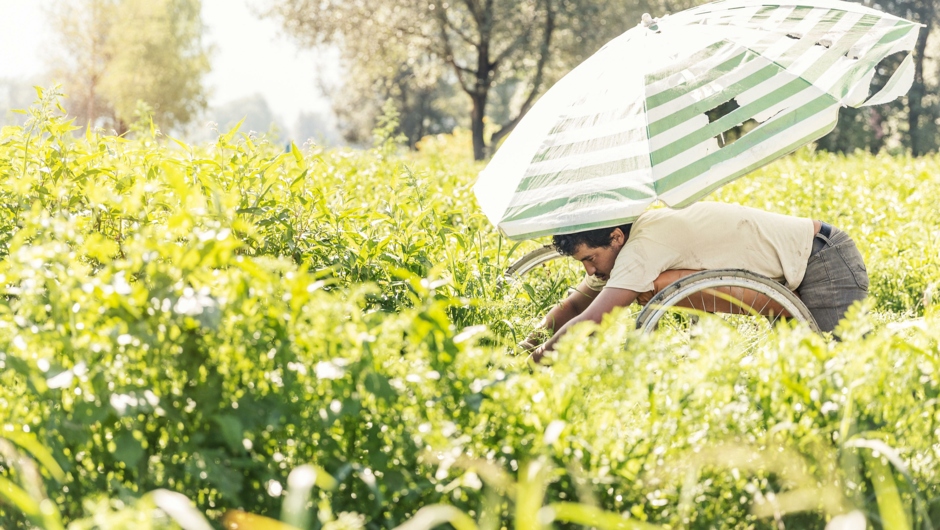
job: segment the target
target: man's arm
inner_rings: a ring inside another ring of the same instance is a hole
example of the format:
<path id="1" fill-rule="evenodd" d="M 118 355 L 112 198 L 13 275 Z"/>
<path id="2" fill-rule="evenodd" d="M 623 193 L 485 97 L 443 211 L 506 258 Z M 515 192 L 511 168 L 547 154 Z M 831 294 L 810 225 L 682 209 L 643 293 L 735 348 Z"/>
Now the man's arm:
<path id="1" fill-rule="evenodd" d="M 556 305 L 547 313 L 539 327 L 529 334 L 524 341 L 518 345 L 524 349 L 531 351 L 541 344 L 543 337 L 552 335 L 568 322 L 582 313 L 600 293 L 591 289 L 584 279 L 563 301 Z"/>
<path id="2" fill-rule="evenodd" d="M 531 358 L 538 363 L 546 351 L 551 351 L 559 338 L 573 326 L 588 320 L 600 323 L 604 316 L 615 308 L 628 306 L 637 298 L 638 293 L 632 290 L 607 287 L 588 305 L 584 311 L 570 319 L 556 331 L 551 338 L 533 352 Z"/>

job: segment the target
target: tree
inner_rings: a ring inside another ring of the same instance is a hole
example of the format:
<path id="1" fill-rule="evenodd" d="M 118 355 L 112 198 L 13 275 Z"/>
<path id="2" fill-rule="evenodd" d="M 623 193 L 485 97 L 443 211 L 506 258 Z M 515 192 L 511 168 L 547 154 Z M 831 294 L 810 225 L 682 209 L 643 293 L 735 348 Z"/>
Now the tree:
<path id="1" fill-rule="evenodd" d="M 47 14 L 58 34 L 58 54 L 51 58 L 52 76 L 60 83 L 70 100 L 65 103 L 79 123 L 97 125 L 102 117 L 113 121 L 113 108 L 102 99 L 100 84 L 107 68 L 109 54 L 107 40 L 113 26 L 113 15 L 116 4 L 114 0 L 82 0 L 65 3 Z"/>
<path id="2" fill-rule="evenodd" d="M 386 101 L 393 100 L 401 117 L 398 126 L 412 148 L 423 136 L 452 131 L 466 106 L 452 83 L 442 82 L 440 78 L 447 74 L 438 67 L 435 74 L 428 74 L 426 61 L 408 61 L 393 44 L 382 50 L 368 62 L 346 62 L 346 74 L 342 85 L 327 88 L 323 91 L 329 96 L 344 139 L 353 144 L 365 144 L 371 142 L 372 131 Z M 388 71 L 381 65 L 398 65 L 394 70 Z"/>
<path id="3" fill-rule="evenodd" d="M 62 44 L 61 53 L 55 60 L 55 76 L 62 82 L 65 92 L 72 95 L 76 103 L 69 108 L 80 120 L 93 125 L 108 124 L 123 133 L 141 101 L 151 108 L 156 122 L 170 128 L 185 124 L 207 105 L 201 78 L 209 71 L 208 51 L 202 44 L 201 0 L 74 0 L 54 18 Z"/>
<path id="4" fill-rule="evenodd" d="M 923 2 L 919 0 L 862 0 L 863 4 L 925 25 L 919 34 L 913 50 L 914 72 L 913 84 L 906 96 L 887 104 L 870 107 L 841 109 L 838 128 L 817 143 L 821 148 L 832 151 L 847 152 L 860 148 L 875 152 L 883 148 L 908 148 L 914 156 L 919 156 L 936 150 L 940 144 L 938 125 L 940 118 L 940 98 L 938 94 L 938 62 L 930 59 L 929 42 L 937 42 L 940 37 L 940 6 L 935 2 Z M 899 65 L 906 53 L 899 53 L 885 58 L 879 65 L 872 83 L 872 92 L 879 90 Z"/>
<path id="5" fill-rule="evenodd" d="M 341 141 L 337 133 L 334 121 L 328 113 L 317 112 L 304 112 L 300 113 L 293 128 L 294 136 L 298 144 L 303 143 L 311 142 L 322 145 L 338 145 Z"/>
<path id="6" fill-rule="evenodd" d="M 488 153 L 488 148 L 509 133 L 548 84 L 608 39 L 636 24 L 608 24 L 606 2 L 598 0 L 372 0 L 270 0 L 266 14 L 280 20 L 290 33 L 308 45 L 340 44 L 347 62 L 359 65 L 370 63 L 374 69 L 385 70 L 384 80 L 394 79 L 403 63 L 412 69 L 414 79 L 421 79 L 421 68 L 438 74 L 435 81 L 456 85 L 468 96 L 474 158 L 481 161 Z M 518 87 L 520 95 L 512 112 L 487 140 L 484 127 L 494 88 L 507 83 Z M 403 50 L 405 61 L 388 62 L 379 60 L 392 46 Z"/>
<path id="7" fill-rule="evenodd" d="M 938 148 L 937 121 L 940 116 L 940 109 L 937 102 L 929 104 L 925 100 L 929 94 L 936 94 L 937 86 L 928 87 L 925 74 L 925 66 L 927 59 L 928 40 L 933 32 L 940 24 L 940 8 L 935 1 L 909 0 L 893 0 L 881 3 L 887 12 L 924 24 L 914 48 L 914 81 L 908 96 L 907 120 L 910 137 L 910 148 L 914 156 L 920 156 Z"/>
<path id="8" fill-rule="evenodd" d="M 247 133 L 253 131 L 260 133 L 270 133 L 271 141 L 275 143 L 281 141 L 280 135 L 287 130 L 275 115 L 263 95 L 258 93 L 231 101 L 209 111 L 210 116 L 217 122 L 220 133 L 228 131 L 241 121 L 240 131 Z"/>

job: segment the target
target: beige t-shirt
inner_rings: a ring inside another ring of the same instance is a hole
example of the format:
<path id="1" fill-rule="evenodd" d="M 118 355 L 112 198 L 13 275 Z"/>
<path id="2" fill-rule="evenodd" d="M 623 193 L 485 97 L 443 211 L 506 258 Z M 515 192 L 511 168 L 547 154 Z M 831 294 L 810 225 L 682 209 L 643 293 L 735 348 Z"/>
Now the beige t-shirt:
<path id="1" fill-rule="evenodd" d="M 788 216 L 742 206 L 703 201 L 678 210 L 664 208 L 645 212 L 634 222 L 627 242 L 618 255 L 606 286 L 644 292 L 653 290 L 653 282 L 663 271 L 678 269 L 702 270 L 728 268 L 748 270 L 783 282 L 791 290 L 799 286 L 805 273 L 814 235 L 814 225 L 811 219 Z M 589 287 L 599 292 L 605 285 L 604 281 L 588 276 L 586 280 Z"/>

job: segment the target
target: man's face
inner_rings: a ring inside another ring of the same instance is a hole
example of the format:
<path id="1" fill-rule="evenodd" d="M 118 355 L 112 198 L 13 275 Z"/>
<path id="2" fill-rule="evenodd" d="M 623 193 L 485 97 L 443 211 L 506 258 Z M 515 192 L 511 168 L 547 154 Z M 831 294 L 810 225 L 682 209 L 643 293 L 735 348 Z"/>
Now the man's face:
<path id="1" fill-rule="evenodd" d="M 580 244 L 572 255 L 573 258 L 581 262 L 588 274 L 596 276 L 599 280 L 608 281 L 615 262 L 618 255 L 625 242 L 622 232 L 618 228 L 613 232 L 611 240 L 611 245 L 604 247 L 591 247 L 584 243 Z"/>

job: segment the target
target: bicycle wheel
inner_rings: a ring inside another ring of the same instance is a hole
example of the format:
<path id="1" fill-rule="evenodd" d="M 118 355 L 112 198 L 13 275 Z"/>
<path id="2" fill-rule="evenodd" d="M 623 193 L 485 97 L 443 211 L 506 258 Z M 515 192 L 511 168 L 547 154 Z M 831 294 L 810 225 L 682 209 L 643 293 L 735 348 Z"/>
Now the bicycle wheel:
<path id="1" fill-rule="evenodd" d="M 797 296 L 783 285 L 769 278 L 745 270 L 731 269 L 718 269 L 695 273 L 674 282 L 653 296 L 637 317 L 636 327 L 645 333 L 649 333 L 668 321 L 671 326 L 686 329 L 695 322 L 696 315 L 704 313 L 718 313 L 730 324 L 740 329 L 748 328 L 758 333 L 766 332 L 781 318 L 790 318 L 805 323 L 814 331 L 820 331 L 811 313 Z"/>
<path id="2" fill-rule="evenodd" d="M 520 303 L 520 310 L 542 314 L 567 296 L 584 278 L 584 267 L 574 259 L 566 259 L 549 244 L 529 252 L 513 262 L 504 272 L 499 281 L 506 288 L 505 297 Z"/>
<path id="3" fill-rule="evenodd" d="M 504 281 L 514 282 L 538 266 L 563 256 L 555 250 L 551 245 L 546 245 L 526 254 L 511 264 L 505 271 L 502 277 Z"/>

